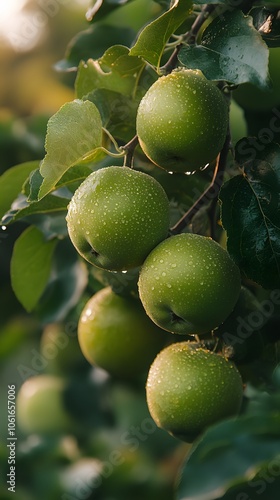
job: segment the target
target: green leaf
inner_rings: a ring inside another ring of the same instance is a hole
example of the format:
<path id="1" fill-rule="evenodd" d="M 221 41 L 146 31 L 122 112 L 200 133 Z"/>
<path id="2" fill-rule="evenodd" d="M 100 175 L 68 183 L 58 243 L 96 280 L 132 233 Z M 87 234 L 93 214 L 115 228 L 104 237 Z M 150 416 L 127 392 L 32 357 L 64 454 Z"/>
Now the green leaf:
<path id="1" fill-rule="evenodd" d="M 85 64 L 82 60 L 79 66 L 78 72 L 75 84 L 76 94 L 77 98 L 82 98 L 97 89 L 105 89 L 115 91 L 124 95 L 132 95 L 137 81 L 137 76 L 144 66 L 143 62 L 140 58 L 129 56 L 129 49 L 124 46 L 118 45 L 112 47 L 106 51 L 104 55 L 98 60 L 89 59 Z"/>
<path id="2" fill-rule="evenodd" d="M 89 101 L 84 101 L 76 100 L 62 106 L 58 112 L 49 119 L 46 140 L 46 149 L 47 153 L 40 167 L 40 173 L 44 179 L 39 191 L 39 199 L 43 197 L 56 187 L 57 183 L 68 169 L 86 159 L 92 159 L 95 155 L 102 142 L 102 124 L 100 115 L 95 105 Z"/>
<path id="3" fill-rule="evenodd" d="M 140 99 L 133 99 L 127 96 L 124 96 L 116 92 L 104 89 L 99 89 L 89 94 L 88 97 L 98 107 L 102 120 L 103 126 L 106 127 L 115 138 L 128 142 L 136 132 L 136 115 Z"/>
<path id="4" fill-rule="evenodd" d="M 250 82 L 263 89 L 269 88 L 268 67 L 269 53 L 267 45 L 264 43 L 261 36 L 254 27 L 250 16 L 246 16 L 239 10 L 235 10 L 230 12 L 226 12 L 221 16 L 217 17 L 206 29 L 203 35 L 201 45 L 183 47 L 179 54 L 179 61 L 185 66 L 192 69 L 200 69 L 209 80 L 223 80 L 233 84 L 241 84 L 246 82 Z"/>
<path id="5" fill-rule="evenodd" d="M 29 182 L 25 184 L 24 188 L 24 192 L 28 198 L 28 201 L 32 202 L 38 200 L 39 192 L 44 179 L 41 174 L 40 171 L 40 167 L 33 172 L 31 174 L 29 178 Z"/>
<path id="6" fill-rule="evenodd" d="M 162 1 L 156 3 L 160 4 L 161 2 L 162 6 L 154 4 L 156 2 L 149 0 L 133 0 L 133 1 L 124 3 L 112 12 L 107 15 L 105 20 L 106 24 L 113 26 L 126 26 L 131 28 L 135 30 L 136 34 L 140 30 L 147 24 L 160 15 L 164 11 L 169 9 L 170 5 L 170 0 L 165 0 L 165 6 Z"/>
<path id="7" fill-rule="evenodd" d="M 262 152 L 253 147 L 249 137 L 238 142 L 236 148 L 236 159 L 244 170 L 243 175 L 238 175 L 224 184 L 220 192 L 222 224 L 227 231 L 228 240 L 227 245 L 228 250 L 232 257 L 246 276 L 266 288 L 277 288 L 280 284 L 280 200 L 279 196 L 280 188 L 280 146 L 272 143 L 266 146 L 261 145 Z"/>
<path id="8" fill-rule="evenodd" d="M 37 202 L 32 203 L 28 203 L 26 198 L 24 197 L 21 198 L 13 204 L 11 210 L 7 213 L 3 219 L 3 224 L 6 225 L 17 220 L 24 218 L 30 215 L 38 214 L 51 213 L 57 212 L 66 211 L 70 200 L 67 198 L 63 198 L 58 196 L 52 195 L 48 195 Z"/>
<path id="9" fill-rule="evenodd" d="M 77 305 L 88 283 L 88 274 L 86 265 L 79 257 L 69 238 L 66 238 L 59 242 L 56 248 L 53 259 L 52 273 L 46 289 L 36 309 L 36 311 L 45 323 L 50 323 L 63 320 L 71 310 L 71 309 Z"/>
<path id="10" fill-rule="evenodd" d="M 161 5 L 162 5 L 167 11 L 170 6 L 170 0 L 154 0 L 156 4 L 157 3 Z"/>
<path id="11" fill-rule="evenodd" d="M 231 0 L 208 0 L 207 3 L 208 4 L 218 4 L 231 5 Z M 200 5 L 204 5 L 205 3 L 205 1 L 203 0 L 196 0 L 195 4 Z"/>
<path id="12" fill-rule="evenodd" d="M 14 220 L 28 216 L 28 222 L 39 228 L 44 235 L 46 239 L 51 239 L 57 237 L 60 239 L 68 235 L 68 233 L 65 219 L 65 215 L 71 194 L 73 194 L 80 184 L 94 170 L 86 165 L 78 165 L 69 169 L 58 182 L 54 193 L 48 195 L 39 201 L 37 201 L 37 195 L 35 198 L 35 203 L 30 203 L 30 207 L 26 202 L 30 200 L 23 197 L 17 199 L 13 206 L 13 210 L 10 210 L 6 215 Z M 36 170 L 30 180 L 31 184 L 38 171 Z M 102 168 L 105 164 L 98 162 L 98 168 Z M 27 185 L 25 193 L 27 196 L 29 192 Z M 106 160 L 111 158 L 105 155 Z M 32 185 L 30 189 L 32 190 Z"/>
<path id="13" fill-rule="evenodd" d="M 191 12 L 192 4 L 191 0 L 175 0 L 171 8 L 166 12 L 145 27 L 140 34 L 138 39 L 135 44 L 130 50 L 130 54 L 134 56 L 139 56 L 158 69 L 165 46 L 171 36 L 176 30 L 187 18 Z"/>
<path id="14" fill-rule="evenodd" d="M 56 212 L 49 214 L 34 214 L 29 216 L 28 222 L 40 230 L 40 231 L 44 236 L 45 240 L 51 240 L 57 238 L 61 240 L 68 237 L 68 231 L 66 222 L 65 213 Z"/>
<path id="15" fill-rule="evenodd" d="M 81 60 L 86 61 L 89 59 L 97 59 L 102 56 L 107 49 L 114 45 L 119 44 L 127 46 L 130 46 L 136 35 L 135 31 L 127 27 L 116 27 L 104 24 L 100 24 L 96 23 L 88 29 L 75 36 L 68 46 L 65 59 L 64 59 L 56 64 L 56 68 L 63 71 L 68 70 L 76 70 Z"/>
<path id="16" fill-rule="evenodd" d="M 88 166 L 84 165 L 79 165 L 72 167 L 66 171 L 56 185 L 56 189 L 63 187 L 68 187 L 79 183 L 92 173 L 92 169 Z M 24 193 L 27 197 L 27 201 L 32 202 L 37 201 L 40 188 L 43 181 L 43 178 L 40 173 L 39 169 L 33 172 L 30 177 L 28 185 L 25 185 L 25 189 Z"/>
<path id="17" fill-rule="evenodd" d="M 278 11 L 275 9 L 272 10 L 265 7 L 256 7 L 250 10 L 250 15 L 252 16 L 254 25 L 256 29 L 261 35 L 264 40 L 269 47 L 280 47 L 280 19 L 278 15 Z M 280 0 L 279 1 L 280 6 Z"/>
<path id="18" fill-rule="evenodd" d="M 12 287 L 16 296 L 20 302 L 28 312 L 32 311 L 40 298 L 44 290 L 50 275 L 52 257 L 57 241 L 58 240 L 45 241 L 41 232 L 32 225 L 23 232 L 17 240 L 14 246 L 11 262 L 11 277 Z"/>
<path id="19" fill-rule="evenodd" d="M 246 482 L 254 476 L 262 466 L 279 457 L 280 441 L 280 415 L 279 411 L 260 415 L 250 415 L 224 421 L 208 429 L 201 438 L 194 446 L 191 453 L 187 459 L 183 468 L 178 489 L 177 500 L 215 500 L 220 497 L 235 484 Z"/>
<path id="20" fill-rule="evenodd" d="M 135 76 L 145 65 L 141 59 L 137 55 L 136 57 L 129 55 L 130 48 L 122 45 L 116 45 L 109 48 L 99 60 L 100 65 L 104 67 L 113 72 L 114 71 L 120 75 L 124 78 L 130 76 Z M 113 89 L 118 91 L 118 89 Z"/>
<path id="21" fill-rule="evenodd" d="M 127 96 L 113 90 L 101 89 L 97 89 L 92 92 L 90 92 L 86 98 L 94 103 L 99 110 L 102 120 L 103 126 L 112 134 L 115 139 L 123 141 L 125 143 L 129 141 L 136 133 L 136 115 L 140 101 L 147 90 L 156 80 L 158 77 L 154 71 L 150 68 L 141 71 L 136 83 L 137 87 L 134 92 L 133 96 Z"/>
<path id="22" fill-rule="evenodd" d="M 57 188 L 64 187 L 64 186 L 68 187 L 76 183 L 81 183 L 86 177 L 92 173 L 92 169 L 89 167 L 85 165 L 79 165 L 71 168 L 65 173 L 57 184 Z"/>
<path id="23" fill-rule="evenodd" d="M 95 20 L 97 16 L 97 18 L 102 17 L 106 15 L 113 10 L 131 1 L 132 0 L 108 0 L 110 1 L 102 0 L 92 0 L 92 5 L 88 10 L 86 14 L 86 19 L 89 21 Z"/>
<path id="24" fill-rule="evenodd" d="M 266 3 L 272 7 L 279 6 L 280 6 L 280 0 L 271 0 L 268 2 L 264 2 Z"/>
<path id="25" fill-rule="evenodd" d="M 21 191 L 23 186 L 25 182 L 28 178 L 31 172 L 37 168 L 40 162 L 36 161 L 33 161 L 31 162 L 27 162 L 10 168 L 3 173 L 0 178 L 0 219 L 9 210 L 13 202 L 17 197 Z"/>
<path id="26" fill-rule="evenodd" d="M 268 500 L 277 499 L 279 495 L 280 483 L 280 478 L 275 476 L 279 476 L 279 459 L 278 457 L 260 470 L 254 478 L 251 478 L 244 483 L 240 484 L 228 491 L 226 493 L 220 500 Z M 275 469 L 277 470 L 275 475 Z"/>

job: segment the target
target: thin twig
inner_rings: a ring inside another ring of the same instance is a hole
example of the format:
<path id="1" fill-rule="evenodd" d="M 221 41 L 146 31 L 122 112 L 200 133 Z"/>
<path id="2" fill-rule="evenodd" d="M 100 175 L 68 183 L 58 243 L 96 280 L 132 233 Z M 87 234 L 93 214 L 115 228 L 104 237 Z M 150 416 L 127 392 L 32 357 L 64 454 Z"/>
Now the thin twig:
<path id="1" fill-rule="evenodd" d="M 204 23 L 212 13 L 213 13 L 217 6 L 216 4 L 206 4 L 202 9 L 200 13 L 196 18 L 193 23 L 189 32 L 188 32 L 183 36 L 184 40 L 191 44 L 195 43 L 198 33 Z"/>
<path id="2" fill-rule="evenodd" d="M 183 229 L 189 225 L 191 221 L 194 216 L 201 208 L 203 206 L 211 200 L 212 200 L 212 203 L 216 202 L 220 188 L 223 182 L 225 167 L 230 145 L 230 135 L 228 130 L 226 139 L 223 147 L 217 159 L 212 179 L 210 184 L 192 206 L 174 226 L 170 230 L 170 235 L 179 234 Z"/>
<path id="3" fill-rule="evenodd" d="M 210 224 L 210 234 L 212 238 L 216 240 L 216 230 L 217 222 L 216 218 L 217 204 L 218 200 L 216 196 L 211 202 L 209 206 L 207 211 L 208 217 Z"/>
<path id="4" fill-rule="evenodd" d="M 190 30 L 186 34 L 181 37 L 185 42 L 190 44 L 194 44 L 199 31 L 203 24 L 212 12 L 215 10 L 216 6 L 215 4 L 206 4 L 202 9 L 200 13 L 196 18 L 192 25 Z M 183 44 L 181 41 L 175 48 L 166 64 L 160 68 L 160 74 L 169 74 L 177 66 L 178 60 L 178 55 Z"/>
<path id="5" fill-rule="evenodd" d="M 121 148 L 125 153 L 124 162 L 124 166 L 128 166 L 127 167 L 133 168 L 132 162 L 133 162 L 134 151 L 139 142 L 138 137 L 138 135 L 135 135 L 128 143 L 121 147 Z"/>
<path id="6" fill-rule="evenodd" d="M 165 65 L 160 68 L 160 74 L 165 75 L 169 74 L 170 73 L 176 68 L 178 61 L 178 55 L 181 48 L 183 44 L 181 43 L 179 43 L 175 48 Z"/>

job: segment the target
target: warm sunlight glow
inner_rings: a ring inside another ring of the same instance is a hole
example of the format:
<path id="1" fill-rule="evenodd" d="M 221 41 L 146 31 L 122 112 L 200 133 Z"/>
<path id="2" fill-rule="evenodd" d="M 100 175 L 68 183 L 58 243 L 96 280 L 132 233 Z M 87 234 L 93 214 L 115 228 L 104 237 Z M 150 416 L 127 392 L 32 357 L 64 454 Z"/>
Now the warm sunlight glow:
<path id="1" fill-rule="evenodd" d="M 51 18 L 55 17 L 66 3 L 69 8 L 85 7 L 89 4 L 89 0 L 72 0 L 67 2 L 59 0 L 53 0 L 49 1 L 39 0 L 30 3 L 30 7 L 27 11 L 24 8 L 28 0 L 8 0 L 10 1 L 1 0 L 0 7 L 0 43 L 4 43 L 10 45 L 15 51 L 24 52 L 33 48 L 38 42 L 48 25 Z"/>
<path id="2" fill-rule="evenodd" d="M 0 7 L 0 42 L 3 42 L 18 51 L 22 51 L 29 50 L 34 44 L 34 38 L 31 34 L 31 30 L 27 31 L 28 18 L 23 8 L 27 2 L 24 0 L 9 0 L 9 2 L 1 2 Z"/>
<path id="3" fill-rule="evenodd" d="M 26 2 L 26 0 L 9 0 L 9 2 L 1 2 L 0 7 L 0 26 L 1 32 L 7 28 L 7 23 L 9 24 L 12 20 L 13 16 L 17 15 L 17 14 L 22 8 Z"/>
<path id="4" fill-rule="evenodd" d="M 21 14 L 22 9 L 27 1 L 25 0 L 9 0 L 9 2 L 0 2 L 0 39 L 4 38 L 7 41 L 9 41 L 9 34 L 13 32 L 18 23 L 18 18 Z"/>

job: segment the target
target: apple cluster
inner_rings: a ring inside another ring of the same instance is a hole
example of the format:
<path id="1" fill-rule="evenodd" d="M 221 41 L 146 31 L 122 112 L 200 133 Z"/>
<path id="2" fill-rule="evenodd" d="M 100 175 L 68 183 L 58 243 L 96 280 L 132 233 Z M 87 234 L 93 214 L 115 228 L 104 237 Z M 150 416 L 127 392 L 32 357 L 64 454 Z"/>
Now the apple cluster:
<path id="1" fill-rule="evenodd" d="M 79 344 L 86 359 L 117 377 L 129 378 L 150 370 L 147 385 L 147 398 L 151 414 L 159 426 L 181 435 L 194 434 L 210 422 L 239 410 L 242 391 L 241 379 L 235 368 L 219 355 L 211 353 L 209 384 L 216 385 L 217 413 L 206 410 L 206 417 L 197 420 L 197 427 L 193 423 L 193 416 L 176 411 L 176 406 L 185 407 L 191 398 L 195 401 L 198 394 L 205 396 L 203 377 L 201 384 L 196 383 L 195 366 L 206 368 L 209 353 L 191 349 L 188 342 L 174 343 L 165 331 L 181 335 L 201 335 L 217 328 L 231 313 L 239 296 L 241 283 L 239 270 L 226 251 L 212 238 L 191 233 L 170 235 L 170 209 L 168 196 L 160 183 L 151 175 L 126 166 L 107 166 L 91 173 L 74 193 L 68 207 L 67 222 L 70 239 L 81 256 L 96 267 L 112 272 L 125 271 L 139 267 L 138 297 L 116 295 L 110 287 L 105 287 L 89 300 L 80 317 L 78 332 Z M 198 169 L 214 159 L 221 149 L 226 136 L 228 110 L 221 92 L 198 71 L 180 70 L 159 79 L 150 88 L 140 103 L 137 118 L 137 130 L 140 146 L 152 162 L 169 171 L 185 171 Z M 170 379 L 178 381 L 173 392 L 169 382 L 160 387 L 156 380 Z M 230 386 L 230 394 L 236 394 L 229 407 L 226 398 Z M 199 404 L 193 411 L 197 415 L 200 410 Z M 170 423 L 170 415 L 177 415 Z"/>
<path id="2" fill-rule="evenodd" d="M 75 193 L 69 205 L 67 219 L 70 238 L 81 255 L 92 264 L 107 270 L 120 271 L 140 266 L 139 293 L 142 303 L 149 317 L 160 327 L 174 333 L 195 335 L 204 333 L 220 325 L 231 312 L 237 300 L 240 289 L 240 279 L 239 270 L 228 254 L 220 245 L 210 238 L 189 233 L 175 235 L 168 237 L 169 221 L 169 202 L 166 194 L 161 185 L 150 175 L 125 167 L 110 166 L 99 170 L 88 176 Z"/>

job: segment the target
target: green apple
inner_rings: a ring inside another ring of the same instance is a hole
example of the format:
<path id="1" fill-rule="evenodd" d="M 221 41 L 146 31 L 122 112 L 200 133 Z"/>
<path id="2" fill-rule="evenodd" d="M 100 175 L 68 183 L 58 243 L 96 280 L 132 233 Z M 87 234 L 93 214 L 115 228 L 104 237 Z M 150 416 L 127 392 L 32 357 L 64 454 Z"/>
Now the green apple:
<path id="1" fill-rule="evenodd" d="M 232 311 L 239 296 L 241 283 L 239 270 L 228 254 L 220 245 L 210 238 L 195 234 L 185 233 L 172 236 L 161 243 L 149 254 L 141 269 L 138 284 L 140 298 L 149 317 L 160 327 L 174 333 L 185 334 L 200 334 L 208 332 L 222 323 Z"/>
<path id="2" fill-rule="evenodd" d="M 146 174 L 127 167 L 112 166 L 101 169 L 90 174 L 74 193 L 68 208 L 67 220 L 69 236 L 77 250 L 87 261 L 98 267 L 114 271 L 126 270 L 141 265 L 148 254 L 157 244 L 167 237 L 169 226 L 169 203 L 167 195 L 161 185 L 152 177 Z"/>
<path id="3" fill-rule="evenodd" d="M 40 375 L 34 376 L 24 382 L 18 393 L 16 403 L 17 415 L 17 423 L 21 431 L 25 433 L 54 434 L 52 433 L 68 432 L 71 427 L 71 419 L 65 407 L 63 397 L 66 386 L 65 380 L 55 375 Z"/>
<path id="4" fill-rule="evenodd" d="M 228 108 L 225 99 L 215 83 L 206 79 L 200 70 L 179 69 L 166 76 L 160 77 L 149 89 L 142 99 L 138 108 L 136 126 L 140 145 L 143 151 L 150 160 L 159 166 L 169 171 L 176 172 L 191 172 L 203 167 L 216 158 L 224 143 L 226 136 L 228 124 Z"/>
<path id="5" fill-rule="evenodd" d="M 81 315 L 78 326 L 78 338 L 81 350 L 86 358 L 92 365 L 97 366 L 107 371 L 113 376 L 121 378 L 131 378 L 148 371 L 149 366 L 166 341 L 166 332 L 160 329 L 147 317 L 140 301 L 131 297 L 123 297 L 114 293 L 110 287 L 106 287 L 95 294 L 87 303 Z"/>
<path id="6" fill-rule="evenodd" d="M 232 94 L 235 101 L 243 108 L 247 110 L 263 111 L 270 110 L 272 108 L 280 105 L 280 47 L 269 49 L 269 71 L 272 85 L 272 89 L 264 91 L 260 89 L 251 83 L 245 83 L 239 86 Z"/>
<path id="7" fill-rule="evenodd" d="M 150 413 L 156 424 L 170 433 L 184 440 L 191 441 L 199 435 L 204 429 L 218 421 L 238 413 L 241 405 L 243 394 L 243 386 L 241 377 L 234 364 L 221 355 L 202 348 L 193 347 L 191 342 L 178 342 L 167 347 L 158 354 L 150 367 L 146 387 L 147 402 Z"/>

